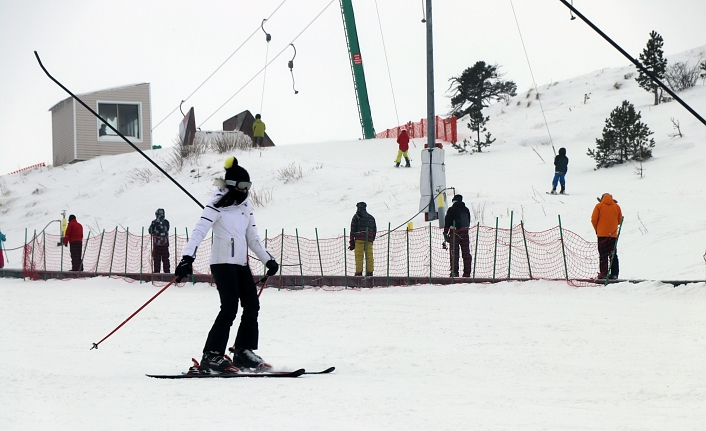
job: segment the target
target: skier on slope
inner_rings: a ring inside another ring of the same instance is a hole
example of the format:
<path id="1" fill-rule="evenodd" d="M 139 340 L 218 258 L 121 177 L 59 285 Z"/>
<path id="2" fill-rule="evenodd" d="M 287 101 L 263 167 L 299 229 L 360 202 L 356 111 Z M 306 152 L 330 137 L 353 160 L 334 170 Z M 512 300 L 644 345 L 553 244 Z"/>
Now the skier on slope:
<path id="1" fill-rule="evenodd" d="M 469 210 L 463 201 L 462 195 L 458 194 L 453 197 L 451 206 L 445 216 L 444 235 L 445 241 L 451 244 L 450 259 L 450 272 L 452 277 L 459 277 L 459 251 L 463 261 L 463 277 L 470 277 L 471 271 L 472 256 L 470 252 L 470 244 L 469 231 L 471 218 Z"/>
<path id="2" fill-rule="evenodd" d="M 562 184 L 561 185 L 560 194 L 565 194 L 565 176 L 567 172 L 569 160 L 566 156 L 566 148 L 560 148 L 559 153 L 555 158 L 554 162 L 555 168 L 555 174 L 552 183 L 552 187 L 551 194 L 556 194 L 556 188 L 558 183 Z"/>
<path id="3" fill-rule="evenodd" d="M 153 247 L 152 251 L 153 265 L 153 273 L 160 273 L 160 267 L 163 267 L 165 273 L 170 273 L 169 246 L 169 230 L 170 226 L 169 222 L 165 217 L 165 210 L 161 208 L 158 208 L 155 213 L 156 219 L 152 221 L 148 231 L 151 234 Z"/>
<path id="4" fill-rule="evenodd" d="M 252 273 L 248 264 L 248 249 L 255 253 L 258 259 L 266 265 L 268 277 L 278 273 L 279 266 L 272 255 L 265 249 L 259 236 L 248 195 L 252 185 L 248 172 L 239 165 L 235 156 L 225 160 L 225 178 L 214 181 L 217 187 L 194 229 L 191 237 L 183 252 L 183 256 L 175 272 L 178 281 L 193 273 L 192 265 L 199 245 L 205 237 L 209 229 L 213 228 L 213 238 L 210 267 L 220 298 L 220 310 L 207 337 L 200 366 L 202 371 L 237 372 L 239 368 L 270 369 L 262 358 L 253 352 L 258 348 L 258 321 L 259 301 Z M 237 333 L 232 361 L 225 353 L 231 327 L 238 311 L 238 301 L 240 299 L 243 311 Z"/>
<path id="5" fill-rule="evenodd" d="M 397 139 L 398 146 L 398 154 L 395 163 L 396 168 L 400 167 L 401 159 L 404 156 L 406 163 L 405 167 L 411 167 L 410 160 L 408 155 L 409 143 L 409 136 L 406 129 L 402 129 Z"/>

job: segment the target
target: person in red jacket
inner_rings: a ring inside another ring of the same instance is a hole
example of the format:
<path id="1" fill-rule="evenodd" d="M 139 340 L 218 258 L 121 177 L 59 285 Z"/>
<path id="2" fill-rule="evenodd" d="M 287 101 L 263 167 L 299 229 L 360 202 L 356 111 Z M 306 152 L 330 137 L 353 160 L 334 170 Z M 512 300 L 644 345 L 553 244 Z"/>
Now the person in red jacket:
<path id="1" fill-rule="evenodd" d="M 77 222 L 75 215 L 69 215 L 69 222 L 64 235 L 64 246 L 70 246 L 70 251 L 72 263 L 72 267 L 71 271 L 79 271 L 83 270 L 82 259 L 82 251 L 83 229 L 82 225 Z"/>
<path id="2" fill-rule="evenodd" d="M 404 156 L 406 163 L 406 167 L 411 167 L 410 160 L 408 155 L 409 141 L 409 137 L 406 129 L 402 129 L 397 139 L 397 142 L 399 146 L 398 154 L 395 163 L 396 163 L 395 167 L 400 167 L 401 158 Z"/>

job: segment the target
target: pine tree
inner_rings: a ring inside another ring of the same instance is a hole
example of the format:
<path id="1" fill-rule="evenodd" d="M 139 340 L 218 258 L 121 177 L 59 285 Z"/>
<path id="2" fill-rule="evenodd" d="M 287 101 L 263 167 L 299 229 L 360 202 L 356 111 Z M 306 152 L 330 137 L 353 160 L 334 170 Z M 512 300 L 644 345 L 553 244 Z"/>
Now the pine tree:
<path id="1" fill-rule="evenodd" d="M 596 160 L 596 169 L 605 168 L 631 160 L 642 161 L 652 157 L 652 149 L 655 145 L 654 138 L 647 138 L 653 134 L 646 125 L 640 121 L 641 117 L 640 112 L 636 112 L 633 105 L 626 100 L 619 106 L 614 109 L 606 120 L 602 137 L 596 140 L 596 150 L 588 149 L 588 155 Z"/>
<path id="2" fill-rule="evenodd" d="M 449 90 L 453 91 L 451 98 L 452 109 L 451 113 L 459 118 L 469 114 L 474 107 L 478 107 L 483 108 L 489 106 L 490 101 L 495 100 L 502 100 L 508 97 L 512 97 L 516 95 L 517 85 L 512 81 L 504 81 L 500 79 L 505 75 L 498 73 L 499 65 L 488 65 L 483 61 L 478 61 L 471 67 L 466 69 L 460 76 L 450 78 L 451 83 Z"/>
<path id="3" fill-rule="evenodd" d="M 497 139 L 491 139 L 491 134 L 487 130 L 485 126 L 490 119 L 490 117 L 483 116 L 481 108 L 473 107 L 469 114 L 469 122 L 467 126 L 470 130 L 476 133 L 477 139 L 473 141 L 474 151 L 478 152 L 482 152 L 482 148 L 486 147 L 492 144 Z M 484 133 L 485 131 L 485 140 L 481 141 L 481 133 Z"/>
<path id="4" fill-rule="evenodd" d="M 646 47 L 639 57 L 641 64 L 658 79 L 663 79 L 667 66 L 667 60 L 663 57 L 664 53 L 662 49 L 664 44 L 664 41 L 661 35 L 654 31 L 652 31 Z M 653 92 L 655 97 L 655 105 L 659 105 L 659 86 L 652 78 L 640 69 L 638 69 L 639 75 L 636 79 L 640 87 L 649 92 Z"/>

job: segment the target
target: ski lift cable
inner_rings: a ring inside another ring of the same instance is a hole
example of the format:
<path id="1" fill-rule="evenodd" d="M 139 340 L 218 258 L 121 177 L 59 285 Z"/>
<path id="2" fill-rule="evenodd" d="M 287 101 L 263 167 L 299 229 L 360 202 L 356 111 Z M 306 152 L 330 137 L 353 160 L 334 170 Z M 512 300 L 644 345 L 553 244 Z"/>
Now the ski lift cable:
<path id="1" fill-rule="evenodd" d="M 257 33 L 259 29 L 255 29 L 236 50 L 227 57 L 225 61 L 224 61 L 186 98 L 181 101 L 182 103 L 186 101 L 190 98 L 214 75 Z M 151 131 L 155 129 L 174 113 L 180 107 L 177 106 L 151 129 Z M 283 0 L 281 4 L 265 19 L 270 19 L 284 4 L 288 0 Z"/>
<path id="2" fill-rule="evenodd" d="M 381 22 L 378 6 L 377 0 L 375 0 L 375 4 L 378 21 L 381 37 L 387 68 L 388 75 L 393 101 L 397 123 L 398 127 L 400 124 L 398 112 L 394 90 L 391 75 L 389 64 L 383 32 Z"/>
<path id="3" fill-rule="evenodd" d="M 534 87 L 543 117 L 551 145 L 555 155 L 556 155 L 556 152 L 551 134 L 541 100 L 530 62 L 524 41 L 522 35 L 517 17 L 512 0 L 510 0 L 510 3 L 517 27 L 525 55 L 532 79 Z"/>
<path id="4" fill-rule="evenodd" d="M 219 107 L 199 125 L 199 127 L 203 126 L 205 123 L 219 111 L 236 96 L 257 77 L 261 73 L 273 62 L 287 50 L 291 44 L 295 41 L 316 21 L 335 0 L 331 0 L 313 19 L 296 37 L 288 44 L 262 68 L 249 80 Z"/>

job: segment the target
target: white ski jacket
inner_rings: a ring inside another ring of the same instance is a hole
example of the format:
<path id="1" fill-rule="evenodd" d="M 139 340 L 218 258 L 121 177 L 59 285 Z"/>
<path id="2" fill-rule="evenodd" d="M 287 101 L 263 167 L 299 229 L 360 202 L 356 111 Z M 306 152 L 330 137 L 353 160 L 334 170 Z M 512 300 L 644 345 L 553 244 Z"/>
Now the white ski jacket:
<path id="1" fill-rule="evenodd" d="M 204 239 L 209 229 L 213 228 L 213 239 L 210 264 L 228 264 L 247 265 L 248 248 L 253 251 L 260 261 L 264 263 L 274 258 L 267 252 L 258 234 L 251 206 L 248 199 L 239 204 L 218 208 L 214 206 L 227 191 L 219 186 L 214 192 L 208 204 L 204 209 L 182 254 L 195 257 L 198 247 Z"/>

